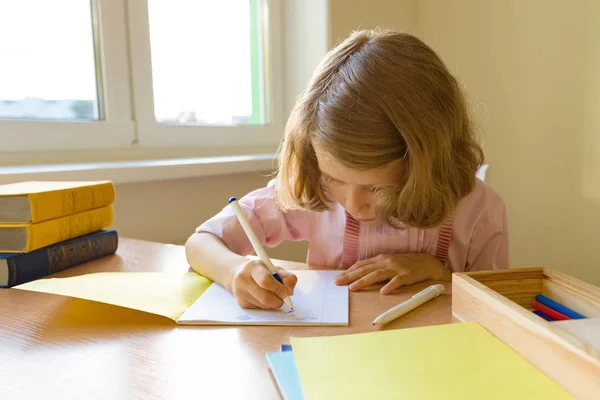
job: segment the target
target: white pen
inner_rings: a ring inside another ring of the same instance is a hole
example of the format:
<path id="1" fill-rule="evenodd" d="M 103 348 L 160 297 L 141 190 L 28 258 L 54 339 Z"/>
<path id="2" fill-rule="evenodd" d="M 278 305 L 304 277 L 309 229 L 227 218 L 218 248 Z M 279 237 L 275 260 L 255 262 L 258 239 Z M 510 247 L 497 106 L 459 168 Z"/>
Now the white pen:
<path id="1" fill-rule="evenodd" d="M 272 275 L 279 283 L 283 284 L 282 280 L 277 272 L 275 267 L 263 247 L 260 241 L 251 227 L 236 199 L 233 197 L 229 199 L 229 203 L 232 207 L 242 227 L 249 239 L 258 257 L 267 268 Z M 284 300 L 285 304 L 289 307 L 291 311 L 294 311 L 293 304 L 291 299 L 288 295 Z"/>
<path id="2" fill-rule="evenodd" d="M 410 298 L 410 299 L 392 308 L 378 316 L 372 323 L 372 325 L 383 325 L 388 323 L 411 311 L 430 300 L 439 296 L 446 290 L 443 284 L 437 284 L 428 287 Z"/>

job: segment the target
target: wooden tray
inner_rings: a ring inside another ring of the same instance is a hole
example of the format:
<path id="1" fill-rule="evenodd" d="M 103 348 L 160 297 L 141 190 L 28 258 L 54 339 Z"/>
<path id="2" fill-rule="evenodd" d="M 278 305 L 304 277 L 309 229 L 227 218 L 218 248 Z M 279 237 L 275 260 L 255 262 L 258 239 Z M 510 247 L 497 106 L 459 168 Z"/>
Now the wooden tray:
<path id="1" fill-rule="evenodd" d="M 454 273 L 452 281 L 452 311 L 454 320 L 461 322 L 475 321 L 479 323 L 576 397 L 583 399 L 600 399 L 600 352 L 562 328 L 560 323 L 549 322 L 532 313 L 531 305 L 537 294 L 543 294 L 576 311 L 589 318 L 600 318 L 600 288 L 589 284 L 549 268 L 541 267 L 465 273 Z"/>

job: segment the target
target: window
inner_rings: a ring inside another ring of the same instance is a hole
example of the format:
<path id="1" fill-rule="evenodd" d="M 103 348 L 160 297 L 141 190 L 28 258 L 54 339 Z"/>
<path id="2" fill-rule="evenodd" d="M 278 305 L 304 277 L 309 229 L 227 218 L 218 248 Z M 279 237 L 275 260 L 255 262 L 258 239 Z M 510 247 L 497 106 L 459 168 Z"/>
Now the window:
<path id="1" fill-rule="evenodd" d="M 61 150 L 129 147 L 254 146 L 277 144 L 282 133 L 281 78 L 278 0 L 52 0 L 0 0 L 0 118 L 0 151 Z"/>
<path id="2" fill-rule="evenodd" d="M 96 71 L 94 36 L 90 4 L 77 0 L 61 0 L 59 5 L 71 11 L 67 14 L 56 14 L 60 7 L 55 7 L 53 2 L 42 2 L 26 0 L 15 2 L 4 1 L 0 3 L 0 39 L 0 53 L 4 61 L 0 66 L 0 118 L 7 119 L 62 120 L 99 120 L 100 116 L 97 86 L 102 86 Z M 36 9 L 35 14 L 27 11 L 32 9 Z M 60 24 L 55 24 L 55 17 L 59 20 Z"/>
<path id="3" fill-rule="evenodd" d="M 159 0 L 149 0 L 150 40 L 154 95 L 154 106 L 156 121 L 163 123 L 192 123 L 226 125 L 264 124 L 264 105 L 261 90 L 264 86 L 264 75 L 259 62 L 262 54 L 258 25 L 258 1 L 237 1 L 233 8 L 230 1 L 180 1 L 177 7 L 173 7 L 172 3 Z M 207 63 L 206 57 L 220 62 Z M 221 40 L 214 40 L 214 35 L 219 35 Z"/>

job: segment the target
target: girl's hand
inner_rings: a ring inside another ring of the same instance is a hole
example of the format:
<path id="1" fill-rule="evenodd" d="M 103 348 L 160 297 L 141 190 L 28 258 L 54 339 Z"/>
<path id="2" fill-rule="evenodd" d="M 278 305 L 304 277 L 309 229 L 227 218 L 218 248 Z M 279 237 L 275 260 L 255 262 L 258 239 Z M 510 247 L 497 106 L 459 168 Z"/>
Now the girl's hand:
<path id="1" fill-rule="evenodd" d="M 450 270 L 434 257 L 428 254 L 381 254 L 376 257 L 358 262 L 348 269 L 337 276 L 335 283 L 339 285 L 350 284 L 349 289 L 352 291 L 357 291 L 363 288 L 379 282 L 390 280 L 380 291 L 383 294 L 389 294 L 394 290 L 401 286 L 417 283 L 428 279 L 439 280 L 450 280 L 452 275 Z"/>
<path id="2" fill-rule="evenodd" d="M 289 272 L 281 268 L 277 268 L 278 274 L 283 281 L 283 285 L 275 279 L 261 261 L 255 260 L 250 260 L 239 267 L 232 281 L 231 290 L 240 306 L 246 308 L 279 309 L 283 304 L 283 299 L 289 295 L 293 295 L 294 288 L 297 282 L 297 277 Z"/>

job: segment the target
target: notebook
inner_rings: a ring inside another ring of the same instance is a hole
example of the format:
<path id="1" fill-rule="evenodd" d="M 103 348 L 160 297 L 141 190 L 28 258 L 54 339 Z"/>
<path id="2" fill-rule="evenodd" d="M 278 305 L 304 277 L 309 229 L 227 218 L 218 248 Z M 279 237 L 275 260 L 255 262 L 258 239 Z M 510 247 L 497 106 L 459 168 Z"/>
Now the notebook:
<path id="1" fill-rule="evenodd" d="M 293 353 L 292 351 L 283 351 L 279 352 L 267 353 L 267 360 L 272 373 L 281 395 L 284 400 L 303 400 L 302 388 L 299 379 Z"/>
<path id="2" fill-rule="evenodd" d="M 240 308 L 233 295 L 221 286 L 195 273 L 124 272 L 96 273 L 72 277 L 42 279 L 13 287 L 16 289 L 50 293 L 90 300 L 129 308 L 164 316 L 183 325 L 348 325 L 348 286 L 335 286 L 334 279 L 338 271 L 307 270 L 293 272 L 299 279 L 292 299 L 295 310 L 293 314 L 283 308 L 279 310 L 251 310 Z"/>
<path id="3" fill-rule="evenodd" d="M 231 293 L 219 285 L 211 285 L 201 297 L 185 311 L 178 320 L 178 324 L 264 324 L 287 325 L 348 325 L 348 287 L 335 285 L 334 280 L 339 271 L 295 271 L 298 281 L 292 299 L 294 306 L 294 313 L 278 310 L 250 310 L 241 308 L 236 302 Z"/>
<path id="4" fill-rule="evenodd" d="M 551 400 L 572 398 L 565 390 L 505 344 L 476 323 L 456 323 L 452 324 L 338 336 L 305 338 L 290 338 L 303 393 L 306 399 L 360 399 L 373 398 L 384 399 L 401 398 L 414 400 L 427 399 L 540 399 Z"/>

